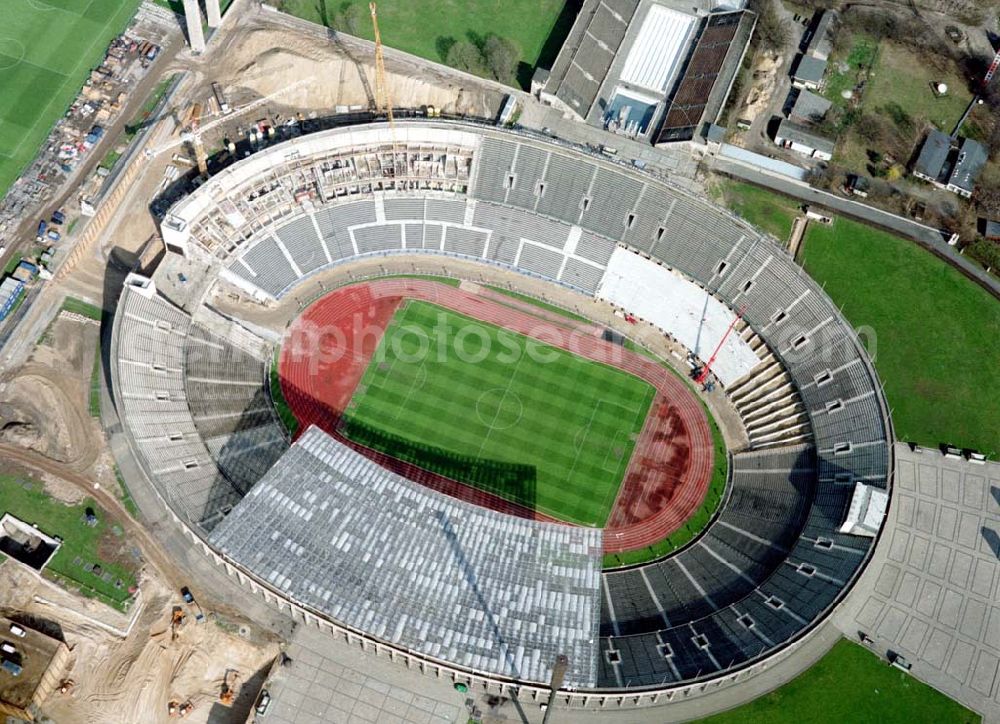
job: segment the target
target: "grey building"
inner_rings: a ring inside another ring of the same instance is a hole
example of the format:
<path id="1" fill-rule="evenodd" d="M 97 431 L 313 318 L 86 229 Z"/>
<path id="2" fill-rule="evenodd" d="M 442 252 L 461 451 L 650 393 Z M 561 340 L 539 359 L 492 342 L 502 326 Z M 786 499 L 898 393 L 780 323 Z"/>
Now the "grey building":
<path id="1" fill-rule="evenodd" d="M 827 64 L 826 60 L 816 58 L 809 55 L 802 54 L 798 56 L 790 74 L 793 86 L 797 88 L 814 90 L 822 87 Z"/>
<path id="2" fill-rule="evenodd" d="M 806 156 L 823 160 L 831 160 L 835 146 L 835 142 L 817 133 L 809 128 L 788 120 L 783 120 L 779 125 L 774 139 L 776 144 Z"/>
<path id="3" fill-rule="evenodd" d="M 797 94 L 789 114 L 789 118 L 798 123 L 816 123 L 822 121 L 832 106 L 832 102 L 808 90 L 802 89 Z"/>
<path id="4" fill-rule="evenodd" d="M 561 110 L 567 116 L 627 137 L 658 143 L 693 139 L 706 123 L 717 121 L 738 71 L 756 23 L 756 16 L 751 12 L 723 7 L 711 11 L 676 0 L 585 0 L 551 70 L 534 76 L 531 89 L 541 100 Z"/>
<path id="5" fill-rule="evenodd" d="M 966 198 L 970 197 L 975 188 L 975 184 L 988 158 L 986 148 L 972 139 L 951 137 L 935 129 L 930 131 L 913 166 L 914 176 Z"/>
<path id="6" fill-rule="evenodd" d="M 833 46 L 833 39 L 839 17 L 835 10 L 820 11 L 819 16 L 808 39 L 805 51 L 808 55 L 821 60 L 828 60 Z"/>

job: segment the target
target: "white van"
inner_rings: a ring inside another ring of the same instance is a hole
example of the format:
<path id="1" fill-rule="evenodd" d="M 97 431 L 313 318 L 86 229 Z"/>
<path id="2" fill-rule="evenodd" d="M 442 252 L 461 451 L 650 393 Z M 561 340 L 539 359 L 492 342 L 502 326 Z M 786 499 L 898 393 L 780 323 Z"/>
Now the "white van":
<path id="1" fill-rule="evenodd" d="M 23 638 L 26 636 L 26 632 L 23 628 L 16 624 L 10 624 L 10 633 L 18 637 Z"/>

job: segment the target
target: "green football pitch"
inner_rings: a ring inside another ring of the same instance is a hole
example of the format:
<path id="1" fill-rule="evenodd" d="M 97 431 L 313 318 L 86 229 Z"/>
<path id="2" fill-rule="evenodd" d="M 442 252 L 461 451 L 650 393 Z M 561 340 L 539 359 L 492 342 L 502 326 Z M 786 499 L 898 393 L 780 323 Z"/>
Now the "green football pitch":
<path id="1" fill-rule="evenodd" d="M 0 29 L 0 196 L 6 193 L 11 184 L 35 156 L 55 121 L 66 111 L 79 91 L 90 69 L 99 64 L 110 40 L 124 28 L 141 0 L 2 0 L 5 27 Z"/>
<path id="2" fill-rule="evenodd" d="M 397 310 L 343 415 L 341 431 L 345 436 L 374 449 L 567 522 L 603 527 L 608 517 L 656 390 L 635 376 L 425 302 L 410 300 Z"/>

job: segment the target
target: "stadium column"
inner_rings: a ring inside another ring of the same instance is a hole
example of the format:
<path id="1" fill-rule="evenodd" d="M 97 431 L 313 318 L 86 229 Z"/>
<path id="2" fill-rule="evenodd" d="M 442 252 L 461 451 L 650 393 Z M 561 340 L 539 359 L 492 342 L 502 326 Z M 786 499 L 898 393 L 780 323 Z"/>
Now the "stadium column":
<path id="1" fill-rule="evenodd" d="M 198 0 L 183 0 L 184 9 L 187 27 L 189 43 L 193 52 L 198 53 L 204 52 L 205 48 L 205 42 L 202 24 L 201 14 Z"/>
<path id="2" fill-rule="evenodd" d="M 207 16 L 207 23 L 209 27 L 214 29 L 219 27 L 221 24 L 221 17 L 220 0 L 206 0 L 205 4 Z"/>

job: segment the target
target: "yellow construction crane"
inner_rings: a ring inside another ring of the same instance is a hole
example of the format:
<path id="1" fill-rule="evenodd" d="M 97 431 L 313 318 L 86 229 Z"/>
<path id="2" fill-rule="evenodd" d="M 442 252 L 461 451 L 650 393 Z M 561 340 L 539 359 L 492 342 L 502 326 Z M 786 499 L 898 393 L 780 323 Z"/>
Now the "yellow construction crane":
<path id="1" fill-rule="evenodd" d="M 199 175 L 203 178 L 208 179 L 207 157 L 199 131 L 202 112 L 202 107 L 200 103 L 195 103 L 191 108 L 189 115 L 189 125 L 190 141 L 195 152 Z"/>
<path id="2" fill-rule="evenodd" d="M 394 122 L 391 99 L 386 78 L 382 43 L 377 16 L 377 7 L 375 2 L 370 2 L 369 6 L 374 30 L 375 54 L 375 70 L 376 74 L 375 83 L 375 102 L 377 111 L 386 113 L 391 128 Z"/>
<path id="3" fill-rule="evenodd" d="M 370 2 L 369 6 L 374 30 L 375 48 L 375 99 L 376 111 L 386 113 L 388 121 L 392 146 L 392 154 L 393 176 L 397 175 L 395 171 L 398 163 L 398 157 L 392 103 L 386 76 L 382 44 L 377 15 L 377 7 L 375 2 Z"/>

